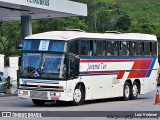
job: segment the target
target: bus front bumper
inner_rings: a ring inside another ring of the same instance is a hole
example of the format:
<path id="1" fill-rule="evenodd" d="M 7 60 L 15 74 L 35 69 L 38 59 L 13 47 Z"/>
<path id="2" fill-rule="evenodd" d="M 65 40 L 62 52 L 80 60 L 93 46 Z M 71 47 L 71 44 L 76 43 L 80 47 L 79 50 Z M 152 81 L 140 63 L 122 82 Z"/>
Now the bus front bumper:
<path id="1" fill-rule="evenodd" d="M 56 100 L 63 101 L 67 101 L 65 96 L 64 92 L 54 91 L 43 91 L 29 90 L 18 89 L 18 96 L 21 98 L 35 99 L 44 100 Z"/>

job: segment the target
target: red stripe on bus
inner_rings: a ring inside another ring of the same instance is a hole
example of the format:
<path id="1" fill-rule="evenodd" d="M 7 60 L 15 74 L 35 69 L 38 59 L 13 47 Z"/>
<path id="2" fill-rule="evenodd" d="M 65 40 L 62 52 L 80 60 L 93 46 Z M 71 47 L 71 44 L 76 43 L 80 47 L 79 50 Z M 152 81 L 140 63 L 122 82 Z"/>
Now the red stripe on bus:
<path id="1" fill-rule="evenodd" d="M 129 73 L 128 78 L 139 78 L 146 77 L 146 75 L 148 71 L 148 70 L 149 69 L 152 62 L 152 60 L 135 60 L 134 64 L 131 70 L 133 70 Z M 142 69 L 147 69 L 147 70 L 140 70 Z M 137 71 L 138 70 L 140 71 Z"/>
<path id="2" fill-rule="evenodd" d="M 117 79 L 122 79 L 124 75 L 125 71 L 122 71 L 118 73 Z"/>
<path id="3" fill-rule="evenodd" d="M 131 60 L 82 60 L 79 62 L 84 63 L 88 63 L 103 62 L 114 62 L 112 63 L 117 62 L 134 62 L 133 67 L 132 65 L 131 71 L 128 76 L 128 78 L 139 78 L 146 77 L 148 71 L 152 62 L 152 59 L 135 59 Z M 124 75 L 125 72 L 121 72 L 123 71 L 119 72 L 118 73 L 117 79 L 118 77 L 118 79 L 122 79 Z M 146 69 L 147 70 L 142 70 L 142 69 Z M 137 71 L 138 70 L 140 71 Z"/>

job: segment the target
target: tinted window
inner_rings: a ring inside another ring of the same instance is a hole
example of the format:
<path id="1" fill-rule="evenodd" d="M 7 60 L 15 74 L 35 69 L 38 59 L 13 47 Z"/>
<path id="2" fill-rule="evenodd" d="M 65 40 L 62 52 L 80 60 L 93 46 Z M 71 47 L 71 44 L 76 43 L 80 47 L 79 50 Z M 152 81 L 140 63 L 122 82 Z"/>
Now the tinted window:
<path id="1" fill-rule="evenodd" d="M 81 40 L 80 45 L 80 54 L 83 55 L 89 55 L 89 48 L 90 44 L 89 41 L 85 40 Z"/>
<path id="2" fill-rule="evenodd" d="M 26 40 L 24 41 L 23 50 L 38 50 L 39 48 L 40 40 Z"/>
<path id="3" fill-rule="evenodd" d="M 105 46 L 105 42 L 103 41 L 96 41 L 96 54 L 97 56 L 101 56 L 105 55 L 104 46 Z"/>
<path id="4" fill-rule="evenodd" d="M 61 52 L 65 52 L 66 50 L 66 48 L 65 43 L 67 42 L 61 41 L 50 41 L 49 50 L 50 51 Z"/>
<path id="5" fill-rule="evenodd" d="M 131 55 L 136 56 L 142 55 L 142 43 L 140 42 L 132 42 L 131 53 Z"/>
<path id="6" fill-rule="evenodd" d="M 78 42 L 80 41 L 76 40 L 74 40 L 70 42 L 69 52 L 73 53 L 78 55 L 79 53 L 79 47 Z"/>
<path id="7" fill-rule="evenodd" d="M 152 51 L 151 51 L 153 56 L 157 56 L 157 43 L 156 42 L 152 42 Z"/>
<path id="8" fill-rule="evenodd" d="M 80 45 L 80 55 L 94 56 L 93 55 L 93 40 L 81 40 Z"/>
<path id="9" fill-rule="evenodd" d="M 149 42 L 144 42 L 144 55 L 146 56 L 150 56 L 151 54 L 151 45 L 153 45 Z"/>
<path id="10" fill-rule="evenodd" d="M 124 56 L 129 56 L 130 54 L 129 50 L 130 46 L 129 48 L 129 42 L 124 41 L 122 42 L 121 43 L 121 55 Z"/>
<path id="11" fill-rule="evenodd" d="M 117 56 L 118 54 L 118 42 L 116 41 L 108 41 L 107 50 L 106 56 L 107 55 L 108 56 Z"/>
<path id="12" fill-rule="evenodd" d="M 90 47 L 89 48 L 89 56 L 93 56 L 94 55 L 94 51 L 93 53 L 94 49 L 93 51 L 94 47 L 94 41 L 93 40 L 89 40 Z"/>
<path id="13" fill-rule="evenodd" d="M 50 40 L 24 40 L 23 50 L 28 50 L 43 51 L 50 51 L 61 52 L 65 52 L 66 50 L 66 42 L 64 41 Z"/>

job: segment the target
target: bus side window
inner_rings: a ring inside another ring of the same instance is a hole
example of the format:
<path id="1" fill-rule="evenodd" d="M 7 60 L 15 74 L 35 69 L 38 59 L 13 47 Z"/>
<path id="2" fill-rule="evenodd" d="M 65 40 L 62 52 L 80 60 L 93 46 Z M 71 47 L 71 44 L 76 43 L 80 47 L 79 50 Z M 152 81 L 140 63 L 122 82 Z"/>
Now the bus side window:
<path id="1" fill-rule="evenodd" d="M 88 40 L 89 41 L 85 40 L 81 40 L 80 45 L 80 55 L 90 55 L 89 46 L 90 48 L 90 41 Z"/>
<path id="2" fill-rule="evenodd" d="M 101 40 L 97 40 L 96 43 L 96 54 L 97 56 L 101 56 L 105 55 L 104 49 L 105 45 L 105 42 Z"/>
<path id="3" fill-rule="evenodd" d="M 69 52 L 73 53 L 78 55 L 79 53 L 79 43 L 78 45 L 79 41 L 77 40 L 72 40 L 74 41 L 70 41 Z"/>
<path id="4" fill-rule="evenodd" d="M 124 56 L 129 56 L 130 54 L 129 50 L 130 46 L 129 48 L 129 42 L 124 41 L 122 42 L 121 43 L 121 55 Z"/>
<path id="5" fill-rule="evenodd" d="M 157 43 L 156 42 L 152 42 L 152 46 L 151 51 L 152 49 L 152 54 L 153 56 L 157 56 Z"/>
<path id="6" fill-rule="evenodd" d="M 151 42 L 144 42 L 143 46 L 144 44 L 144 56 L 150 56 L 152 54 L 151 51 Z"/>
<path id="7" fill-rule="evenodd" d="M 89 56 L 93 56 L 94 55 L 94 51 L 93 53 L 94 50 L 93 48 L 94 46 L 94 41 L 93 40 L 89 40 L 90 45 L 89 50 Z"/>
<path id="8" fill-rule="evenodd" d="M 135 56 L 139 56 L 142 55 L 142 43 L 140 42 L 132 42 L 131 51 L 131 55 Z"/>
<path id="9" fill-rule="evenodd" d="M 106 55 L 109 56 L 117 56 L 118 54 L 118 42 L 116 41 L 108 41 L 107 48 L 107 50 Z"/>
<path id="10" fill-rule="evenodd" d="M 134 47 L 135 45 L 132 41 L 131 43 L 131 56 L 134 56 L 135 54 L 135 50 Z"/>
<path id="11" fill-rule="evenodd" d="M 94 51 L 93 53 L 94 49 L 93 51 L 94 47 L 93 49 L 94 45 L 94 40 L 81 40 L 80 45 L 80 55 L 93 56 L 94 55 Z"/>
<path id="12" fill-rule="evenodd" d="M 110 54 L 112 48 L 111 47 L 111 43 L 112 45 L 111 41 L 108 41 L 107 47 L 105 48 L 107 48 L 106 55 L 107 56 L 111 56 L 111 52 Z"/>

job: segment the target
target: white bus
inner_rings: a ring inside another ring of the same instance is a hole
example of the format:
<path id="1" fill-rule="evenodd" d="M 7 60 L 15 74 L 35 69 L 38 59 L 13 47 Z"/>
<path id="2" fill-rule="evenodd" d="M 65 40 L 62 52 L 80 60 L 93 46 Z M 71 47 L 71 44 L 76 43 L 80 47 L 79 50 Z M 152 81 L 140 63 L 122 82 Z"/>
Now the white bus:
<path id="1" fill-rule="evenodd" d="M 104 98 L 121 97 L 125 100 L 136 99 L 139 94 L 143 94 L 155 89 L 157 84 L 156 78 L 157 78 L 158 61 L 157 56 L 157 39 L 155 35 L 135 33 L 90 33 L 79 31 L 54 31 L 52 32 L 47 32 L 33 35 L 26 37 L 23 43 L 21 70 L 19 78 L 18 93 L 19 97 L 24 98 L 30 98 L 35 105 L 42 105 L 49 101 L 71 101 L 74 105 L 78 105 L 82 104 L 86 100 L 102 99 Z"/>

